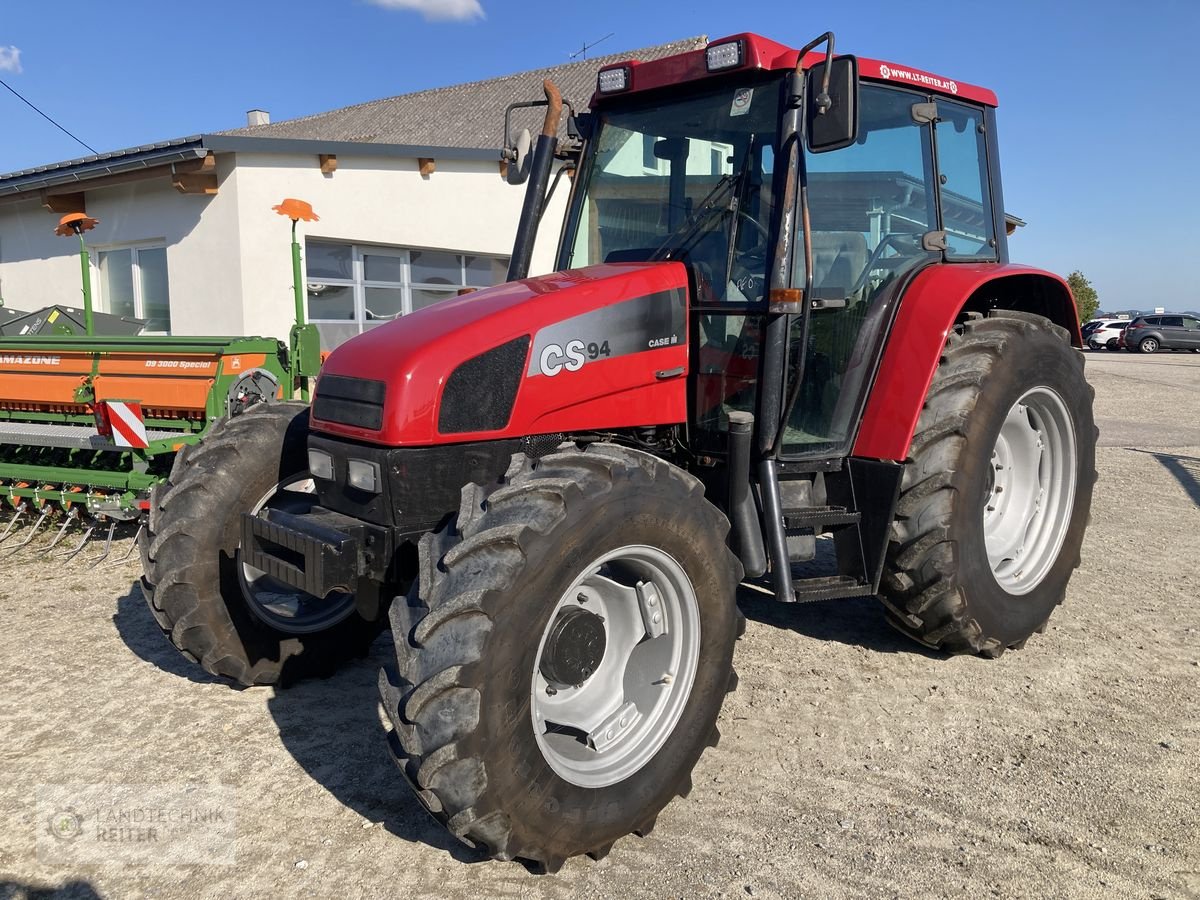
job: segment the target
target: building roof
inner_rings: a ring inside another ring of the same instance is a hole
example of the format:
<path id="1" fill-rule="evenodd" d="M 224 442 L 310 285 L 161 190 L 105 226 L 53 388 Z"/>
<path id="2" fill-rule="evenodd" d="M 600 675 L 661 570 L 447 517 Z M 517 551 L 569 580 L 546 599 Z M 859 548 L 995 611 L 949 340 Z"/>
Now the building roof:
<path id="1" fill-rule="evenodd" d="M 53 174 L 65 170 L 94 165 L 98 163 L 110 163 L 117 165 L 135 164 L 149 161 L 155 163 L 163 156 L 172 156 L 201 146 L 201 137 L 197 135 L 148 144 L 16 171 L 10 173 L 0 174 L 0 182 Z"/>
<path id="2" fill-rule="evenodd" d="M 236 136 L 419 145 L 464 148 L 499 148 L 503 142 L 501 113 L 510 103 L 543 98 L 542 81 L 549 78 L 578 110 L 585 110 L 595 87 L 597 70 L 605 65 L 629 59 L 652 60 L 705 47 L 708 38 L 698 37 L 490 79 L 410 93 L 271 124 L 234 129 L 220 134 Z"/>
<path id="3" fill-rule="evenodd" d="M 708 40 L 702 36 L 683 40 L 485 80 L 410 93 L 271 124 L 181 138 L 0 174 L 0 198 L 24 195 L 28 192 L 204 156 L 208 152 L 310 152 L 353 154 L 363 143 L 371 144 L 371 155 L 485 159 L 498 158 L 502 142 L 502 112 L 510 103 L 542 98 L 542 80 L 554 80 L 565 98 L 581 109 L 587 108 L 599 67 L 628 59 L 651 60 L 704 47 Z M 522 125 L 542 121 L 539 111 Z"/>

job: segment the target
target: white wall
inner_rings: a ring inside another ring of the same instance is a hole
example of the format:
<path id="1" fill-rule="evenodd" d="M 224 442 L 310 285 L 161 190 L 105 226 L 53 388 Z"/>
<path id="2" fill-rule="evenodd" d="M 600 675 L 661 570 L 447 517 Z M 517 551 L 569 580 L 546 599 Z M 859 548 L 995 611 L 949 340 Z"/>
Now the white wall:
<path id="1" fill-rule="evenodd" d="M 98 311 L 108 310 L 95 262 L 100 251 L 134 243 L 155 243 L 166 246 L 173 333 L 182 334 L 240 334 L 242 329 L 237 204 L 229 174 L 232 160 L 218 160 L 219 191 L 217 195 L 182 195 L 163 177 L 85 192 L 86 212 L 100 223 L 84 235 L 93 259 L 93 293 Z M 82 304 L 77 239 L 59 237 L 52 233 L 61 215 L 45 210 L 37 201 L 0 204 L 0 285 L 7 307 L 31 310 L 55 303 L 77 306 Z"/>
<path id="2" fill-rule="evenodd" d="M 82 306 L 81 284 L 77 239 L 54 236 L 59 215 L 47 212 L 37 201 L 0 203 L 0 296 L 8 308 L 30 311 L 55 303 Z"/>
<path id="3" fill-rule="evenodd" d="M 437 160 L 434 174 L 422 178 L 416 159 L 339 157 L 336 173 L 322 176 L 316 155 L 219 154 L 217 195 L 180 195 L 164 177 L 86 192 L 87 213 L 101 221 L 85 238 L 94 252 L 130 243 L 157 242 L 166 245 L 173 334 L 264 335 L 286 338 L 293 316 L 290 252 L 290 223 L 271 209 L 286 196 L 310 201 L 321 221 L 300 224 L 302 236 L 503 256 L 509 256 L 526 188 L 510 186 L 500 177 L 497 162 Z M 33 310 L 54 303 L 81 306 L 77 240 L 53 235 L 59 216 L 46 210 L 36 201 L 0 203 L 0 294 L 10 308 Z M 547 273 L 552 267 L 570 183 L 564 178 L 544 219 L 530 273 Z M 97 309 L 106 309 L 98 273 L 92 268 Z"/>
<path id="4" fill-rule="evenodd" d="M 321 220 L 300 225 L 300 233 L 306 237 L 503 256 L 510 255 L 525 188 L 510 186 L 499 175 L 497 162 L 436 160 L 436 169 L 428 178 L 419 175 L 417 159 L 339 157 L 336 173 L 322 176 L 314 155 L 272 155 L 239 153 L 234 174 L 239 210 L 242 264 L 241 292 L 245 303 L 244 327 L 248 333 L 285 335 L 293 314 L 290 260 L 290 225 L 271 208 L 288 196 L 308 201 Z M 559 187 L 538 238 L 531 273 L 547 273 L 552 266 L 567 193 L 565 184 Z"/>

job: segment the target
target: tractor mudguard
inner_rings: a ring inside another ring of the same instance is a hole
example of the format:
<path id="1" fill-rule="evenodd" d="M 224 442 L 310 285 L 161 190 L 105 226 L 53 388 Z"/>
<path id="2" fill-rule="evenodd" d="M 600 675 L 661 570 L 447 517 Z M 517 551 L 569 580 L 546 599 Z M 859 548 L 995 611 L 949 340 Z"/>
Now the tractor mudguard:
<path id="1" fill-rule="evenodd" d="M 1049 272 L 1015 264 L 982 263 L 933 265 L 917 275 L 903 296 L 882 357 L 853 450 L 853 456 L 896 461 L 906 460 L 921 410 L 949 332 L 964 309 L 983 313 L 992 308 L 1016 309 L 1040 314 L 1069 331 L 1073 345 L 1082 346 L 1075 303 L 1065 280 Z"/>
<path id="2" fill-rule="evenodd" d="M 685 381 L 688 367 L 687 271 L 679 262 L 606 264 L 503 284 L 431 306 L 365 333 L 334 351 L 326 361 L 315 392 L 312 430 L 385 446 L 427 446 L 541 434 L 685 422 L 687 414 Z"/>

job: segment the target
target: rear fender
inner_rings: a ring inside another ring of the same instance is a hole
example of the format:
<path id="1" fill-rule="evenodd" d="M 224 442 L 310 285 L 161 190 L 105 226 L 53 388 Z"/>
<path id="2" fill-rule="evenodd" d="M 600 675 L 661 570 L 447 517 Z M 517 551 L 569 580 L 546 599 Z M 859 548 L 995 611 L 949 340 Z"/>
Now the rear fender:
<path id="1" fill-rule="evenodd" d="M 853 450 L 854 456 L 897 461 L 906 460 L 915 429 L 949 332 L 960 319 L 968 313 L 986 314 L 992 309 L 1006 309 L 1040 314 L 1068 331 L 1074 346 L 1083 347 L 1074 300 L 1065 281 L 1052 273 L 1017 265 L 980 264 L 976 265 L 936 265 L 928 268 L 915 277 L 902 299 L 884 351 Z"/>

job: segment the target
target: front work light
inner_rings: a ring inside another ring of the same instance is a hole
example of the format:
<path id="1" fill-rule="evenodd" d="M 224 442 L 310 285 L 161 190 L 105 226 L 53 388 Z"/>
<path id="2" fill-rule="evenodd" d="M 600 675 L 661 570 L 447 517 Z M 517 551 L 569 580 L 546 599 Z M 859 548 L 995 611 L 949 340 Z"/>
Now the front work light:
<path id="1" fill-rule="evenodd" d="M 598 77 L 598 91 L 603 94 L 614 93 L 626 90 L 630 85 L 630 67 L 618 67 L 599 71 Z"/>
<path id="2" fill-rule="evenodd" d="M 308 449 L 308 466 L 310 474 L 314 477 L 326 480 L 332 480 L 334 476 L 334 469 L 332 456 L 324 451 L 313 449 Z"/>
<path id="3" fill-rule="evenodd" d="M 377 463 L 364 460 L 350 459 L 348 463 L 347 479 L 350 486 L 362 491 L 370 493 L 380 493 L 380 469 Z"/>
<path id="4" fill-rule="evenodd" d="M 743 44 L 740 40 L 710 46 L 706 48 L 706 65 L 709 72 L 737 67 L 743 63 Z"/>

